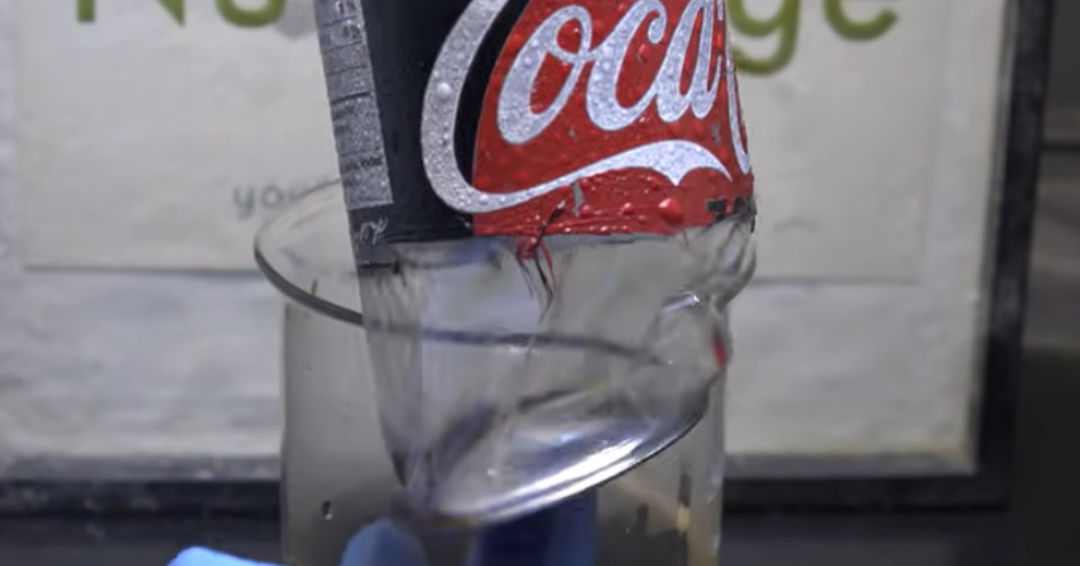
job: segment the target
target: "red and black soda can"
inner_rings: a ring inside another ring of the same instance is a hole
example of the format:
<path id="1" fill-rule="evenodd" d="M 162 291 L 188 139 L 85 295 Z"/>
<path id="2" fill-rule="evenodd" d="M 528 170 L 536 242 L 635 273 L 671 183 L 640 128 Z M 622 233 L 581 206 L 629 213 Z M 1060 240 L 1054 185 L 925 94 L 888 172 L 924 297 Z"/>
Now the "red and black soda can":
<path id="1" fill-rule="evenodd" d="M 541 237 L 552 235 L 667 235 L 717 222 L 752 205 L 753 181 L 723 0 L 316 0 L 320 39 L 341 172 L 355 246 L 436 241 L 482 236 Z"/>

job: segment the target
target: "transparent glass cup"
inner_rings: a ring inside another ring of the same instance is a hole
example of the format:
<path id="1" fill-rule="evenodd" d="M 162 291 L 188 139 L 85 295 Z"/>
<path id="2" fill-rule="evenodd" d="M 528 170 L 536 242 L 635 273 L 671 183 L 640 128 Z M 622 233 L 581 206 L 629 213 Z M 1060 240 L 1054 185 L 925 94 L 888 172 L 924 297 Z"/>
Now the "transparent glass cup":
<path id="1" fill-rule="evenodd" d="M 337 566 L 350 537 L 369 524 L 395 514 L 403 483 L 379 414 L 379 391 L 371 366 L 364 317 L 360 314 L 361 290 L 348 235 L 347 216 L 339 187 L 326 187 L 297 199 L 284 214 L 266 224 L 257 236 L 256 259 L 268 279 L 289 299 L 285 311 L 284 378 L 285 419 L 282 484 L 284 550 L 289 561 L 306 566 Z M 667 448 L 587 493 L 596 502 L 594 515 L 595 545 L 588 550 L 593 565 L 703 566 L 716 563 L 718 557 L 723 469 L 723 373 L 700 394 L 701 411 L 687 432 Z M 482 529 L 414 531 L 425 548 L 430 566 L 476 564 L 468 552 L 486 535 Z"/>

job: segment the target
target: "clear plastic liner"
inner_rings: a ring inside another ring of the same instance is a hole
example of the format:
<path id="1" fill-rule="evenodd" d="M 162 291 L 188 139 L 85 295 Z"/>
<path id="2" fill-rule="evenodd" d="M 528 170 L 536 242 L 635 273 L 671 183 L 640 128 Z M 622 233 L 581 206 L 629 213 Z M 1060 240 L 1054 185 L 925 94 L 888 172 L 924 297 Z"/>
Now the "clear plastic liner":
<path id="1" fill-rule="evenodd" d="M 722 379 L 731 351 L 726 305 L 750 279 L 754 266 L 751 210 L 705 228 L 697 228 L 669 236 L 555 236 L 525 247 L 513 238 L 481 238 L 435 243 L 395 245 L 379 251 L 384 261 L 359 268 L 361 297 L 382 429 L 411 512 L 440 521 L 465 524 L 505 520 L 551 505 L 620 475 L 688 432 L 707 410 L 710 390 Z"/>

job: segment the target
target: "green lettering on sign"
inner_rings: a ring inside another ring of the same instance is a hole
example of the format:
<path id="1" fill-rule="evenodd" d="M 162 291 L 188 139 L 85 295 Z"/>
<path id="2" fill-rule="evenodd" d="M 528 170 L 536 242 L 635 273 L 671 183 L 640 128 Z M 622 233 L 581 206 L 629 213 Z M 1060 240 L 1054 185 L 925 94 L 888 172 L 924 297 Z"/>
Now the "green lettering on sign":
<path id="1" fill-rule="evenodd" d="M 237 5 L 235 0 L 215 0 L 219 12 L 227 21 L 239 27 L 259 27 L 272 24 L 280 18 L 286 6 L 286 0 L 266 0 L 265 5 L 260 8 L 244 8 Z M 77 18 L 79 22 L 86 23 L 94 22 L 96 18 L 96 0 L 77 0 Z M 183 24 L 185 19 L 185 0 L 157 0 L 161 5 L 169 12 L 178 23 Z"/>
<path id="2" fill-rule="evenodd" d="M 78 21 L 84 23 L 90 23 L 95 21 L 96 13 L 96 0 L 78 0 L 77 9 L 77 13 Z M 184 0 L 157 0 L 173 17 L 180 24 L 184 24 L 185 8 Z"/>
<path id="3" fill-rule="evenodd" d="M 77 17 L 79 22 L 87 23 L 88 22 L 93 22 L 95 18 L 95 10 L 96 6 L 94 0 L 78 0 L 77 7 Z"/>
<path id="4" fill-rule="evenodd" d="M 862 22 L 853 21 L 844 10 L 844 0 L 824 0 L 825 18 L 839 35 L 847 39 L 855 41 L 867 41 L 875 39 L 886 33 L 896 22 L 898 18 L 895 12 L 890 9 L 884 9 L 874 18 L 868 21 Z"/>
<path id="5" fill-rule="evenodd" d="M 217 7 L 222 16 L 231 23 L 240 27 L 260 27 L 274 23 L 282 14 L 286 5 L 286 0 L 266 0 L 266 4 L 261 8 L 248 9 L 239 7 L 235 4 L 235 0 L 217 0 Z"/>
<path id="6" fill-rule="evenodd" d="M 735 51 L 736 62 L 740 70 L 745 73 L 761 75 L 775 73 L 790 63 L 794 55 L 799 31 L 800 0 L 785 0 L 774 16 L 766 19 L 757 19 L 747 11 L 744 4 L 745 0 L 729 0 L 729 12 L 732 24 L 736 30 L 749 36 L 761 38 L 775 35 L 779 35 L 779 43 L 774 53 L 769 57 L 762 59 L 754 59 L 736 46 Z"/>

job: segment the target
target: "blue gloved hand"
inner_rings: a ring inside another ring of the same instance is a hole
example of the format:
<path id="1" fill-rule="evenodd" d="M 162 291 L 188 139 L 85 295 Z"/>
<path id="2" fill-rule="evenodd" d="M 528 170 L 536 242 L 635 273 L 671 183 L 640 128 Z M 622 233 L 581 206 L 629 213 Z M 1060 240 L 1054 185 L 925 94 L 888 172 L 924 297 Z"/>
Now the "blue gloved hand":
<path id="1" fill-rule="evenodd" d="M 427 566 L 427 562 L 420 544 L 412 537 L 398 530 L 388 520 L 383 520 L 364 528 L 350 540 L 342 556 L 340 566 Z M 251 561 L 203 548 L 194 548 L 183 551 L 168 566 L 275 566 L 269 564 Z"/>
<path id="2" fill-rule="evenodd" d="M 508 524 L 498 526 L 478 535 L 468 560 L 468 566 L 589 566 L 594 562 L 595 549 L 597 500 L 594 492 Z M 363 529 L 350 540 L 342 556 L 340 566 L 428 566 L 428 561 L 420 544 L 415 538 L 397 529 L 386 519 Z M 191 548 L 182 553 L 168 566 L 275 566 L 269 564 L 250 561 L 202 548 Z"/>

